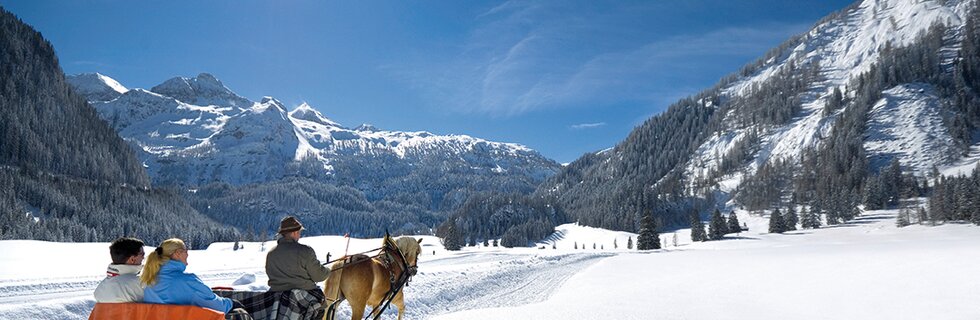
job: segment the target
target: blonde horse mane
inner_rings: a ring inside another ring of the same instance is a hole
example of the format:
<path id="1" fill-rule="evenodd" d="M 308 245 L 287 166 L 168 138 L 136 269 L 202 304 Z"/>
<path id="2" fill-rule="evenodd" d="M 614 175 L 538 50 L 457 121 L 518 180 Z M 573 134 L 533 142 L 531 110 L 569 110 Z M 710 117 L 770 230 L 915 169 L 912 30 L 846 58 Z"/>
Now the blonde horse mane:
<path id="1" fill-rule="evenodd" d="M 421 247 L 420 245 L 421 239 L 417 239 L 410 237 L 399 237 L 394 241 L 397 247 L 405 259 L 408 265 L 413 265 L 417 262 L 417 258 L 421 251 Z"/>

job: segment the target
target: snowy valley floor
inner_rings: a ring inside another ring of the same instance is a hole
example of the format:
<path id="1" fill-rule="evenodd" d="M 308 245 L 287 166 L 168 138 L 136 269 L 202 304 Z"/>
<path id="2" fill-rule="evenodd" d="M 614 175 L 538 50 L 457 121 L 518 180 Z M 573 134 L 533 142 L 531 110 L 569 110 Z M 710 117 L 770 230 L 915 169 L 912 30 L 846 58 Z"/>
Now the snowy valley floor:
<path id="1" fill-rule="evenodd" d="M 677 231 L 678 245 L 646 253 L 624 250 L 629 234 L 566 224 L 542 249 L 467 248 L 461 252 L 446 252 L 434 237 L 425 237 L 418 275 L 406 290 L 406 319 L 908 319 L 980 319 L 980 227 L 963 224 L 894 228 L 894 211 L 872 211 L 847 224 L 825 229 L 796 231 L 781 235 L 765 235 L 766 219 L 741 213 L 739 219 L 748 223 L 751 231 L 720 241 L 690 244 L 687 230 Z M 86 319 L 94 303 L 91 295 L 108 261 L 107 244 L 52 243 L 33 241 L 0 241 L 0 319 Z M 246 243 L 244 250 L 232 251 L 229 243 L 217 243 L 205 250 L 191 251 L 189 268 L 211 286 L 234 286 L 239 289 L 264 290 L 267 279 L 263 271 L 264 254 L 259 243 Z M 304 238 L 300 241 L 314 247 L 320 256 L 343 253 L 345 238 L 328 236 Z M 352 240 L 350 253 L 372 249 L 380 243 L 379 239 Z M 350 310 L 344 306 L 340 318 L 349 317 Z M 671 245 L 673 234 L 660 235 Z M 385 318 L 394 318 L 395 313 L 389 310 Z"/>

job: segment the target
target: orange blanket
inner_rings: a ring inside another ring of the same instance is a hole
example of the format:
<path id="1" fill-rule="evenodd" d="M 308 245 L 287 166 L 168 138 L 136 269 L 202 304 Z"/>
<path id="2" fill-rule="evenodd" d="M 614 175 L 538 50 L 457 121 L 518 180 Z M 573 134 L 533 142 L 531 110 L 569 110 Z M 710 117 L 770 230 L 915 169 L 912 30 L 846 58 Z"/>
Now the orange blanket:
<path id="1" fill-rule="evenodd" d="M 224 314 L 214 310 L 193 306 L 137 303 L 97 303 L 89 316 L 89 320 L 118 320 L 122 319 L 145 320 L 163 320 L 182 319 L 205 320 L 221 320 L 225 319 Z"/>

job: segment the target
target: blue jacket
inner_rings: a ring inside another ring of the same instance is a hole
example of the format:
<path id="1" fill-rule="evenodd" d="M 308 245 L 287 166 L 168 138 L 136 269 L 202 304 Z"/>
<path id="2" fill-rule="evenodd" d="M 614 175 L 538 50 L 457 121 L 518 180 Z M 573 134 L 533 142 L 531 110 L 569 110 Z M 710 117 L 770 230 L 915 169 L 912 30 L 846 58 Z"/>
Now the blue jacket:
<path id="1" fill-rule="evenodd" d="M 185 272 L 186 264 L 173 260 L 169 260 L 162 266 L 157 278 L 157 283 L 144 289 L 144 302 L 149 303 L 187 305 L 191 305 L 208 308 L 226 313 L 232 308 L 232 301 L 227 298 L 219 297 L 213 293 L 209 287 L 205 284 L 194 274 Z"/>

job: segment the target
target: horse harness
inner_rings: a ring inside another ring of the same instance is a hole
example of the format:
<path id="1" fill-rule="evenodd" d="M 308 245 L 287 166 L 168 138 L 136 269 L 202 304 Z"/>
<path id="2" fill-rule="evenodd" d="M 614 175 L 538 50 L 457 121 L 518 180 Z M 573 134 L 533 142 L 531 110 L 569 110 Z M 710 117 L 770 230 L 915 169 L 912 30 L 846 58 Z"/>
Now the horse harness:
<path id="1" fill-rule="evenodd" d="M 386 235 L 382 247 L 361 253 L 362 254 L 379 251 L 374 257 L 360 260 L 354 260 L 354 256 L 348 256 L 329 261 L 323 265 L 326 265 L 343 259 L 346 263 L 334 270 L 340 269 L 374 259 L 377 259 L 388 272 L 389 276 L 389 290 L 382 299 L 382 304 L 377 312 L 371 311 L 375 316 L 373 319 L 377 320 L 390 304 L 391 300 L 400 292 L 402 288 L 408 284 L 417 272 L 417 265 L 409 266 L 401 250 L 395 245 L 390 236 Z M 393 267 L 395 266 L 399 267 L 402 272 L 396 277 Z M 327 308 L 331 311 L 340 300 L 337 300 Z"/>

